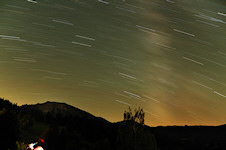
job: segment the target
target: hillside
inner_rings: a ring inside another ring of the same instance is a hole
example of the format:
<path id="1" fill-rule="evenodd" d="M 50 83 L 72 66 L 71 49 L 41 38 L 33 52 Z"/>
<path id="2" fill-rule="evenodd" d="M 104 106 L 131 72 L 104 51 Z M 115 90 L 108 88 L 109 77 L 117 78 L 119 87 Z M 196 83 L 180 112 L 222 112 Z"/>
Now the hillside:
<path id="1" fill-rule="evenodd" d="M 189 149 L 196 150 L 214 150 L 212 149 L 221 150 L 226 149 L 226 143 L 225 145 L 226 137 L 226 129 L 225 124 L 221 126 L 179 126 L 157 127 L 153 127 L 145 126 L 146 129 L 150 130 L 154 135 L 157 141 L 158 149 L 163 150 L 175 149 L 182 150 L 191 150 Z M 34 109 L 34 108 L 38 108 L 40 110 L 45 113 L 50 112 L 55 113 L 53 114 L 61 113 L 68 117 L 69 114 L 73 114 L 78 117 L 83 117 L 92 118 L 96 120 L 100 119 L 84 111 L 72 106 L 63 103 L 49 102 L 45 102 L 47 103 L 32 105 L 26 105 L 26 107 Z M 107 123 L 110 127 L 105 130 L 112 130 L 111 134 L 117 132 L 117 128 L 123 128 L 126 126 L 126 122 L 122 121 L 115 123 L 111 123 L 105 120 L 102 117 L 101 120 L 104 120 L 102 123 Z"/>
<path id="2" fill-rule="evenodd" d="M 4 143 L 7 148 L 14 144 L 8 140 L 13 138 L 11 136 L 20 143 L 20 145 L 38 141 L 40 142 L 40 138 L 44 138 L 45 143 L 40 144 L 47 150 L 61 150 L 63 149 L 68 150 L 77 149 L 96 150 L 157 150 L 206 150 L 226 150 L 226 125 L 218 126 L 180 126 L 154 127 L 144 126 L 138 128 L 136 135 L 134 135 L 133 129 L 129 122 L 125 121 L 114 123 L 109 122 L 102 118 L 96 117 L 89 113 L 64 103 L 48 102 L 40 104 L 17 106 L 6 100 L 0 98 L 0 117 L 2 136 L 7 135 L 9 138 L 1 140 L 1 145 L 4 150 Z M 15 145 L 10 148 L 15 149 Z"/>

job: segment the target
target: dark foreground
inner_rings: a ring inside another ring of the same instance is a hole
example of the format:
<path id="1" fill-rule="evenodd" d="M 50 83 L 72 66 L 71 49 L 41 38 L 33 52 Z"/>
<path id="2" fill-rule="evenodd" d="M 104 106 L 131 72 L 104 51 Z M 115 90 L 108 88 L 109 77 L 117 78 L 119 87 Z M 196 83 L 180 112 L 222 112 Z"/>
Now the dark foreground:
<path id="1" fill-rule="evenodd" d="M 150 150 L 199 150 L 226 150 L 226 126 L 219 126 L 215 127 L 211 126 L 188 126 L 154 127 L 134 125 L 132 122 L 124 121 L 116 123 L 112 123 L 102 118 L 94 116 L 86 112 L 71 106 L 64 103 L 48 102 L 42 104 L 18 106 L 14 105 L 10 102 L 2 99 L 0 99 L 0 130 L 1 134 L 0 145 L 0 150 L 5 150 L 9 149 L 12 150 L 16 149 L 20 150 L 25 149 L 27 144 L 33 142 L 38 142 L 39 145 L 43 146 L 45 150 L 74 150 L 72 149 L 81 150 Z M 45 142 L 40 142 L 41 138 Z"/>

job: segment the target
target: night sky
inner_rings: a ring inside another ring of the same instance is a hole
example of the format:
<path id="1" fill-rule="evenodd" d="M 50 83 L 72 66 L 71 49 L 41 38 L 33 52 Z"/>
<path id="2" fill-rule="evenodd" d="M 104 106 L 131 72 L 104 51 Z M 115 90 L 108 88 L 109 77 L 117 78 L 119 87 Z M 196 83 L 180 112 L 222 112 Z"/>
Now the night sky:
<path id="1" fill-rule="evenodd" d="M 168 125 L 218 125 L 226 123 L 226 2 L 221 0 L 111 0 L 31 0 L 0 0 L 0 96 L 20 105 L 25 104 L 34 104 L 49 101 L 64 102 L 113 122 L 123 120 L 123 113 L 130 105 L 132 108 L 143 107 L 146 113 L 145 122 L 149 126 Z"/>

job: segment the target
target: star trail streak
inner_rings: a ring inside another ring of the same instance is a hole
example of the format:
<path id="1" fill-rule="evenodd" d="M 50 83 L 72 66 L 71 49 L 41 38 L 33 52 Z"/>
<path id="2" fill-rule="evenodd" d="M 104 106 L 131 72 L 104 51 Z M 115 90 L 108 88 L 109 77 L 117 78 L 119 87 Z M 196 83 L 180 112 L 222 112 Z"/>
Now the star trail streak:
<path id="1" fill-rule="evenodd" d="M 0 6 L 0 96 L 19 104 L 33 104 L 48 101 L 64 102 L 84 110 L 113 122 L 122 120 L 124 111 L 130 106 L 135 108 L 142 107 L 146 113 L 145 123 L 152 126 L 165 125 L 217 125 L 226 123 L 226 46 L 225 42 L 226 28 L 226 8 L 224 0 L 207 0 L 203 1 L 189 0 L 178 1 L 166 0 L 76 0 L 1 0 Z"/>

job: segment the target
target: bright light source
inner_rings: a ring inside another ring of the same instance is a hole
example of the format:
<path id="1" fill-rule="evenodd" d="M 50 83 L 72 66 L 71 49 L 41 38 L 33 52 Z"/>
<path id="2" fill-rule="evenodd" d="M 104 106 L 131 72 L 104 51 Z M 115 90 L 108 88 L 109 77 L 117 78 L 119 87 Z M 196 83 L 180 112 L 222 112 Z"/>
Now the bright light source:
<path id="1" fill-rule="evenodd" d="M 35 150 L 45 150 L 40 146 L 39 146 L 34 149 Z"/>
<path id="2" fill-rule="evenodd" d="M 33 150 L 35 145 L 36 145 L 36 143 L 32 143 L 27 146 L 32 150 Z"/>

